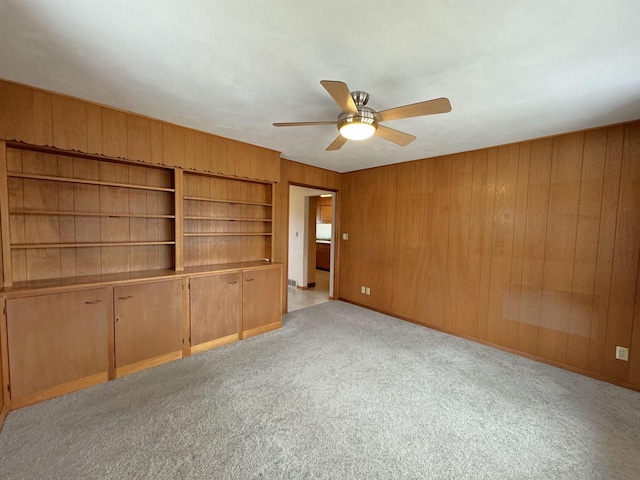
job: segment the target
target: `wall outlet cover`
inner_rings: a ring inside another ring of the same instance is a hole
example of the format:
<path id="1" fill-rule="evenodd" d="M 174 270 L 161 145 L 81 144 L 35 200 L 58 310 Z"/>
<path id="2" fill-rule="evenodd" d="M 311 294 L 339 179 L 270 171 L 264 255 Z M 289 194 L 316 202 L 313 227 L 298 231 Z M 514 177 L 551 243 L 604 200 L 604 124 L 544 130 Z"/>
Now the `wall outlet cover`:
<path id="1" fill-rule="evenodd" d="M 616 359 L 624 361 L 628 361 L 629 349 L 625 347 L 620 346 L 616 346 Z"/>
<path id="2" fill-rule="evenodd" d="M 342 235 L 342 239 L 344 240 L 348 240 L 348 233 L 343 233 Z"/>
<path id="3" fill-rule="evenodd" d="M 364 293 L 362 294 L 366 293 L 366 288 L 365 286 L 361 286 L 361 293 Z"/>

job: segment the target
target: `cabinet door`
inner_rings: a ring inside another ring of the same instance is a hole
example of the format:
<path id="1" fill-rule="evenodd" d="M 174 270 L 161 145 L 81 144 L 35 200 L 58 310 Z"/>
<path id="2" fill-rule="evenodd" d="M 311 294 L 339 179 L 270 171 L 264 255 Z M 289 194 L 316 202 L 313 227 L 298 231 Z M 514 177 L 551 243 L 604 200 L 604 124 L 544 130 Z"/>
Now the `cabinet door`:
<path id="1" fill-rule="evenodd" d="M 275 267 L 243 272 L 243 317 L 242 321 L 243 339 L 281 326 L 281 267 Z"/>
<path id="2" fill-rule="evenodd" d="M 120 376 L 182 357 L 181 355 L 183 337 L 182 330 L 182 280 L 173 280 L 114 287 L 115 342 L 116 376 Z"/>
<path id="3" fill-rule="evenodd" d="M 332 209 L 331 205 L 328 205 L 324 206 L 324 205 L 320 207 L 321 211 L 321 222 L 319 223 L 331 223 L 332 217 L 331 212 L 332 214 Z"/>
<path id="4" fill-rule="evenodd" d="M 242 303 L 242 277 L 241 272 L 190 278 L 190 287 L 191 351 L 196 352 L 234 341 L 238 339 L 241 325 Z"/>
<path id="5" fill-rule="evenodd" d="M 18 408 L 84 387 L 107 381 L 108 362 L 107 345 L 107 293 L 105 288 L 87 290 L 7 300 L 7 332 L 11 393 L 14 407 Z"/>
<path id="6" fill-rule="evenodd" d="M 317 243 L 316 254 L 316 268 L 319 269 L 329 271 L 330 269 L 330 255 L 331 247 L 329 244 L 325 244 Z"/>

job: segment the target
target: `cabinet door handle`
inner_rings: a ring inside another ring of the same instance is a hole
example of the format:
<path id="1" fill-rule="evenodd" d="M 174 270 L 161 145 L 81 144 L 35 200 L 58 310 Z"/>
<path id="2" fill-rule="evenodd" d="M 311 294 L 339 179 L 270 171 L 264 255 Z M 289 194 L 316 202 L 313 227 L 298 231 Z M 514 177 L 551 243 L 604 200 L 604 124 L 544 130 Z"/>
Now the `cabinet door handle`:
<path id="1" fill-rule="evenodd" d="M 232 284 L 236 284 L 239 282 L 235 281 L 230 281 L 227 283 L 231 285 Z"/>
<path id="2" fill-rule="evenodd" d="M 247 282 L 249 282 L 255 280 L 252 278 L 249 279 L 244 280 Z"/>
<path id="3" fill-rule="evenodd" d="M 88 304 L 92 304 L 90 305 L 101 303 L 101 300 L 99 299 L 92 301 L 86 301 L 83 303 Z"/>
<path id="4" fill-rule="evenodd" d="M 129 299 L 133 297 L 133 295 L 127 295 L 129 296 L 118 297 L 119 300 L 125 300 Z"/>

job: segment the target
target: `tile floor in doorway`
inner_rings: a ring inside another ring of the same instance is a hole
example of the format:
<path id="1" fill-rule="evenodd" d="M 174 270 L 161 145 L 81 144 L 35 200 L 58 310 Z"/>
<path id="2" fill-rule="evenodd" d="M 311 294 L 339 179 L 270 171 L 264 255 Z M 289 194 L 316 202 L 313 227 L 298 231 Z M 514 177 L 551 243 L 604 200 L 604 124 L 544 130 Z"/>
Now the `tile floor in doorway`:
<path id="1" fill-rule="evenodd" d="M 288 289 L 288 311 L 290 312 L 329 301 L 329 272 L 320 270 L 316 270 L 316 286 L 305 290 L 289 286 Z"/>

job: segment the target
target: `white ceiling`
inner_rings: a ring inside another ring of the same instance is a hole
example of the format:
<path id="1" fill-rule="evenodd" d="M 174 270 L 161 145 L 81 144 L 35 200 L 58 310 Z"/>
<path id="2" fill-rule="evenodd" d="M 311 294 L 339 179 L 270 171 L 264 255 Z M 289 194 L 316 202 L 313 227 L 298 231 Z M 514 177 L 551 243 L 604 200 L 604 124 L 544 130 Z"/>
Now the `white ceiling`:
<path id="1" fill-rule="evenodd" d="M 0 0 L 0 77 L 56 91 L 281 151 L 283 157 L 341 172 L 484 147 L 640 118 L 640 1 L 328 1 L 324 0 L 294 1 L 56 1 Z M 339 152 L 324 151 L 338 134 L 334 126 L 274 128 L 272 122 L 334 120 L 340 110 L 318 82 L 324 79 L 346 81 L 352 90 L 365 90 L 371 94 L 369 105 L 378 110 L 443 96 L 450 98 L 452 113 L 390 122 L 386 125 L 418 136 L 417 140 L 403 149 L 376 137 L 360 142 L 349 142 Z"/>

